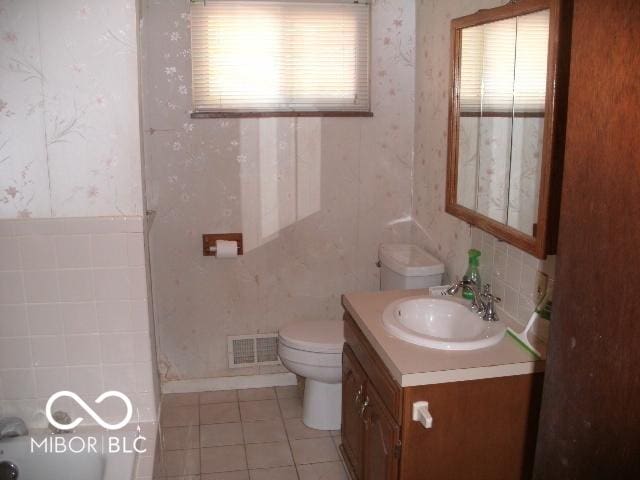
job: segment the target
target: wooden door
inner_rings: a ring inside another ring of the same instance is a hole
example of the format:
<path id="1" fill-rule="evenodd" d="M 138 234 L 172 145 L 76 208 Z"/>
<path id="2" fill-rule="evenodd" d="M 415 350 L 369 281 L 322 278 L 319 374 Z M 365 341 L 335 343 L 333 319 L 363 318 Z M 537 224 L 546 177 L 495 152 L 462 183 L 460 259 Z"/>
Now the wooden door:
<path id="1" fill-rule="evenodd" d="M 541 417 L 533 478 L 543 480 L 640 479 L 640 279 L 639 270 L 640 236 L 640 0 L 581 0 L 574 3 L 565 159 L 557 264 L 557 276 Z"/>
<path id="2" fill-rule="evenodd" d="M 382 400 L 372 385 L 368 384 L 365 398 L 366 406 L 363 413 L 365 427 L 364 450 L 364 480 L 396 480 L 398 476 L 398 466 L 400 454 L 400 440 L 399 427 L 388 412 Z"/>
<path id="3" fill-rule="evenodd" d="M 364 424 L 360 412 L 366 393 L 366 376 L 350 348 L 345 344 L 343 355 L 342 370 L 342 421 L 341 432 L 343 449 L 351 471 L 359 480 L 363 478 L 362 464 L 363 456 L 363 446 Z"/>

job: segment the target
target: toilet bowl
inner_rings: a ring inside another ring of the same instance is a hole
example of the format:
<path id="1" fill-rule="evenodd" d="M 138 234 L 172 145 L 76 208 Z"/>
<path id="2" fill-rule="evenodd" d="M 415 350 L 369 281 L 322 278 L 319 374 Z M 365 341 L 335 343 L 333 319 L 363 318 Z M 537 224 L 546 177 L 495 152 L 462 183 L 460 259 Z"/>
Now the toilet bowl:
<path id="1" fill-rule="evenodd" d="M 342 352 L 344 340 L 342 321 L 301 321 L 288 324 L 279 331 L 278 353 L 284 366 L 293 373 L 305 378 L 305 387 L 303 405 L 303 422 L 308 427 L 321 430 L 339 430 L 341 421 L 341 379 Z"/>

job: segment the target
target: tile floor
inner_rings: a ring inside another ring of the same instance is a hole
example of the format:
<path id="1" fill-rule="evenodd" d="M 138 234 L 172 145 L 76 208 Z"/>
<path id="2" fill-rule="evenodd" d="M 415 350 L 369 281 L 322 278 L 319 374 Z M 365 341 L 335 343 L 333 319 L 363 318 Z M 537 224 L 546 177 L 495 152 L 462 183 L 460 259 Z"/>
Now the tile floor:
<path id="1" fill-rule="evenodd" d="M 321 431 L 308 428 L 301 421 L 302 405 L 298 386 L 271 388 L 164 395 L 162 401 L 161 430 L 161 450 L 155 469 L 154 479 L 163 480 L 348 480 L 338 449 L 340 442 L 339 431 Z"/>

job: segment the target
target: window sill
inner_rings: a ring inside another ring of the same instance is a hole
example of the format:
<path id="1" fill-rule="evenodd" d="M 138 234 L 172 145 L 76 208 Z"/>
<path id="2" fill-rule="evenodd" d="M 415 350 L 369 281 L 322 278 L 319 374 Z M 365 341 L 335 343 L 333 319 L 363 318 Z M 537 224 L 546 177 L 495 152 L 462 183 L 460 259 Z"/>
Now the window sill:
<path id="1" fill-rule="evenodd" d="M 374 117 L 373 112 L 355 111 L 296 111 L 298 112 L 279 111 L 268 112 L 258 111 L 254 112 L 248 111 L 246 112 L 195 112 L 191 113 L 191 118 L 197 119 L 210 118 L 256 118 L 279 117 Z"/>

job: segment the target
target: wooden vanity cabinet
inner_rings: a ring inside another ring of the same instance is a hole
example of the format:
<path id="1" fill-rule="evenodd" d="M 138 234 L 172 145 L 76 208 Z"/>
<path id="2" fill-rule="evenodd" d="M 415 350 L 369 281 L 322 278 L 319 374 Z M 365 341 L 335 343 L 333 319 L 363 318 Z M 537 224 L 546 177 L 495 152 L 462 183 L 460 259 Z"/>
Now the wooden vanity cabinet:
<path id="1" fill-rule="evenodd" d="M 343 353 L 342 370 L 342 424 L 341 428 L 342 434 L 342 446 L 345 454 L 349 459 L 352 468 L 357 478 L 363 478 L 363 469 L 364 423 L 360 411 L 362 407 L 361 403 L 364 399 L 366 382 L 366 375 L 355 358 L 349 347 L 345 345 Z"/>
<path id="2" fill-rule="evenodd" d="M 372 480 L 397 479 L 400 451 L 400 427 L 390 415 L 373 386 L 369 385 L 366 392 L 366 398 L 369 402 L 366 409 L 363 413 L 364 433 L 363 477 Z"/>
<path id="3" fill-rule="evenodd" d="M 380 396 L 360 365 L 351 349 L 345 344 L 343 355 L 342 425 L 342 450 L 348 461 L 352 475 L 358 479 L 383 480 L 397 478 L 400 441 L 400 431 L 399 424 L 389 413 Z"/>
<path id="4" fill-rule="evenodd" d="M 530 479 L 534 452 L 542 383 L 542 374 L 523 375 L 401 388 L 393 379 L 390 373 L 348 312 L 345 316 L 345 343 L 343 354 L 342 451 L 351 477 L 355 480 L 450 480 L 454 479 L 503 480 Z M 434 419 L 433 427 L 427 430 L 419 423 L 412 420 L 412 404 L 417 401 L 428 401 L 430 411 Z"/>

